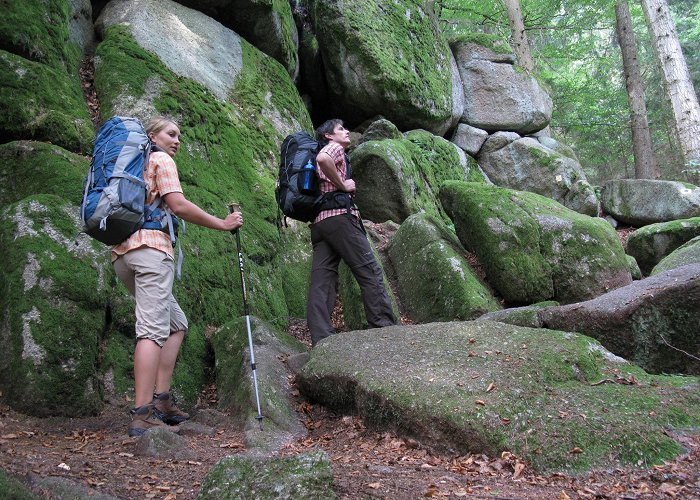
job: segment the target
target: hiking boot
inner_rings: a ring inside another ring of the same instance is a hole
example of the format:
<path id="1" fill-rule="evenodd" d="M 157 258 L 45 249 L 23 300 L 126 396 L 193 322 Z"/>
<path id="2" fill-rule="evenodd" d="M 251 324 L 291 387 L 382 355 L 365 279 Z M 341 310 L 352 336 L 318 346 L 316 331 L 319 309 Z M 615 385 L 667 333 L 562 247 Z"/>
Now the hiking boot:
<path id="1" fill-rule="evenodd" d="M 167 424 L 172 425 L 176 425 L 189 419 L 190 418 L 189 414 L 182 411 L 176 406 L 175 398 L 170 391 L 154 395 L 152 403 L 154 406 L 154 412 L 157 417 Z"/>
<path id="2" fill-rule="evenodd" d="M 132 419 L 128 427 L 128 435 L 131 437 L 141 436 L 146 431 L 153 428 L 162 428 L 171 429 L 158 418 L 155 412 L 155 407 L 152 403 L 131 409 Z"/>

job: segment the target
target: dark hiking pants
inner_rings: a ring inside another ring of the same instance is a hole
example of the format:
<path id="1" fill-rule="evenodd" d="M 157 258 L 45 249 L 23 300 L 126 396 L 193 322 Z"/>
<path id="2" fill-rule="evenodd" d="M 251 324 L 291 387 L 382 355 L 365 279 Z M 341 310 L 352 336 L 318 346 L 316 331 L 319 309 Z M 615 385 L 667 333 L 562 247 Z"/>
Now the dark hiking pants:
<path id="1" fill-rule="evenodd" d="M 313 246 L 312 270 L 307 309 L 307 320 L 313 345 L 322 339 L 335 333 L 330 320 L 335 303 L 338 278 L 338 266 L 341 259 L 348 265 L 360 287 L 367 322 L 370 328 L 388 326 L 396 324 L 391 304 L 385 289 L 381 269 L 374 257 L 360 220 L 354 216 L 340 215 L 325 219 L 311 226 L 311 238 Z"/>

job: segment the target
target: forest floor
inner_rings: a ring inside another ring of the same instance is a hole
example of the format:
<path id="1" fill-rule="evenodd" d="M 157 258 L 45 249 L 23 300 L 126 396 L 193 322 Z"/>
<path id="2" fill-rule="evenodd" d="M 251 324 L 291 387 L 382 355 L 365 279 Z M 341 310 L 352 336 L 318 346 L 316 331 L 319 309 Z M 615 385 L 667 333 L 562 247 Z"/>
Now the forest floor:
<path id="1" fill-rule="evenodd" d="M 296 402 L 297 412 L 308 431 L 307 436 L 290 443 L 279 452 L 283 457 L 320 449 L 327 453 L 332 463 L 334 490 L 340 499 L 375 498 L 391 499 L 446 498 L 464 497 L 498 499 L 625 499 L 700 498 L 700 434 L 681 438 L 687 453 L 672 461 L 648 468 L 619 468 L 596 471 L 582 475 L 538 474 L 523 460 L 507 452 L 493 457 L 482 455 L 454 456 L 432 452 L 419 443 L 391 433 L 366 427 L 357 416 L 339 415 L 298 395 Z M 196 498 L 206 475 L 222 457 L 246 453 L 243 433 L 232 426 L 217 429 L 214 435 L 186 435 L 187 456 L 180 459 L 163 459 L 140 456 L 136 453 L 137 438 L 127 437 L 129 399 L 109 403 L 99 416 L 82 418 L 37 418 L 19 414 L 6 407 L 0 407 L 0 469 L 20 479 L 42 498 L 58 498 L 36 478 L 60 477 L 121 499 L 146 498 L 169 500 Z M 216 409 L 216 386 L 210 385 L 200 395 L 196 409 Z M 309 342 L 305 321 L 290 324 L 290 333 L 304 342 Z"/>

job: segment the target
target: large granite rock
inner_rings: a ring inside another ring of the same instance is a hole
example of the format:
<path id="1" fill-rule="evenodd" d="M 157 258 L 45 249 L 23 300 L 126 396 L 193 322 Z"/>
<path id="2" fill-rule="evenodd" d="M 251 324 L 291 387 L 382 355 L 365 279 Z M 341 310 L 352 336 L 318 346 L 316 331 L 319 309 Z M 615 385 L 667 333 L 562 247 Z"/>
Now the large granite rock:
<path id="1" fill-rule="evenodd" d="M 264 53 L 275 59 L 283 65 L 292 79 L 296 79 L 299 72 L 298 48 L 299 44 L 298 34 L 292 13 L 291 5 L 288 1 L 280 0 L 176 0 L 181 4 L 201 12 L 211 17 L 238 34 Z"/>
<path id="2" fill-rule="evenodd" d="M 700 374 L 700 338 L 698 334 L 698 315 L 700 311 L 700 264 L 696 263 L 660 273 L 585 302 L 546 309 L 540 312 L 543 327 L 579 332 L 598 339 L 605 347 L 616 354 L 642 366 L 645 370 L 656 373 L 683 373 Z"/>
<path id="3" fill-rule="evenodd" d="M 354 178 L 357 184 L 355 200 L 364 218 L 377 222 L 383 222 L 389 220 L 400 223 L 410 215 L 421 211 L 440 215 L 446 219 L 436 197 L 441 183 L 447 180 L 465 180 L 484 181 L 485 177 L 473 158 L 449 141 L 422 130 L 407 132 L 404 138 L 364 142 L 354 149 L 350 155 Z"/>
<path id="4" fill-rule="evenodd" d="M 700 263 L 700 236 L 699 236 L 692 239 L 672 252 L 658 263 L 652 270 L 651 275 L 659 274 L 665 271 L 691 264 Z"/>
<path id="5" fill-rule="evenodd" d="M 625 243 L 626 252 L 635 258 L 642 272 L 649 274 L 655 265 L 676 249 L 693 238 L 700 235 L 700 216 L 688 219 L 684 219 L 661 223 L 650 224 L 638 229 L 630 234 Z"/>
<path id="6" fill-rule="evenodd" d="M 638 463 L 655 463 L 684 452 L 679 444 L 669 436 L 669 427 L 678 431 L 700 425 L 700 383 L 696 377 L 652 376 L 605 350 L 596 340 L 572 333 L 519 327 L 488 321 L 476 321 L 397 326 L 361 332 L 350 332 L 326 338 L 311 351 L 311 357 L 297 377 L 297 385 L 304 395 L 336 411 L 361 416 L 365 423 L 418 440 L 422 446 L 444 450 L 454 454 L 485 453 L 492 456 L 506 450 L 524 458 L 537 471 L 579 471 Z"/>
<path id="7" fill-rule="evenodd" d="M 566 303 L 589 299 L 630 283 L 631 278 L 624 252 L 617 236 L 609 224 L 602 219 L 589 217 L 570 210 L 554 201 L 532 193 L 510 190 L 482 184 L 448 181 L 440 190 L 440 201 L 454 223 L 457 235 L 466 248 L 474 252 L 484 267 L 488 281 L 504 298 L 509 305 L 525 305 L 548 300 Z"/>
<path id="8" fill-rule="evenodd" d="M 553 107 L 551 99 L 532 76 L 517 70 L 511 62 L 497 62 L 481 57 L 473 41 L 457 41 L 451 44 L 464 88 L 465 107 L 460 122 L 489 131 L 514 131 L 523 135 L 544 129 L 549 124 Z"/>
<path id="9" fill-rule="evenodd" d="M 531 137 L 515 138 L 514 134 L 497 133 L 488 138 L 477 157 L 479 164 L 494 184 L 503 187 L 536 193 L 555 200 L 578 212 L 593 216 L 598 214 L 598 199 L 592 187 L 588 183 L 584 172 L 577 160 L 545 145 L 538 139 Z M 545 143 L 554 147 L 560 144 L 551 139 Z"/>
<path id="10" fill-rule="evenodd" d="M 454 234 L 439 219 L 423 214 L 415 214 L 406 219 L 392 239 L 388 251 L 392 264 L 397 276 L 398 291 L 407 314 L 412 320 L 422 323 L 434 321 L 444 321 L 472 319 L 490 311 L 499 310 L 500 306 L 484 283 L 479 279 L 465 258 L 465 251 Z"/>
<path id="11" fill-rule="evenodd" d="M 403 130 L 422 128 L 441 135 L 454 126 L 463 110 L 463 96 L 457 68 L 447 43 L 442 38 L 432 3 L 419 0 L 404 0 L 396 2 L 388 0 L 312 0 L 310 9 L 311 17 L 322 56 L 329 93 L 328 105 L 331 112 L 355 124 L 381 113 Z"/>
<path id="12" fill-rule="evenodd" d="M 613 216 L 617 220 L 638 227 L 654 223 L 663 222 L 700 216 L 700 188 L 692 185 L 673 181 L 638 179 L 619 179 L 606 182 L 603 186 L 601 200 L 605 212 Z"/>

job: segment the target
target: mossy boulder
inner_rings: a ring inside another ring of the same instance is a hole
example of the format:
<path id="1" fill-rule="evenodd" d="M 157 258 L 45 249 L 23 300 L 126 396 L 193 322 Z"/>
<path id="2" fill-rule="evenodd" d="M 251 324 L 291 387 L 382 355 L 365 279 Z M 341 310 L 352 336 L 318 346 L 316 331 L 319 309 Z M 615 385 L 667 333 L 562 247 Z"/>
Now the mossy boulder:
<path id="1" fill-rule="evenodd" d="M 700 263 L 700 236 L 694 238 L 675 250 L 659 262 L 652 270 L 651 275 L 653 275 L 672 269 L 684 266 L 689 264 Z"/>
<path id="2" fill-rule="evenodd" d="M 330 458 L 323 451 L 315 451 L 291 457 L 265 458 L 252 458 L 237 456 L 229 456 L 219 461 L 204 479 L 198 499 L 203 500 L 212 500 L 240 498 L 281 498 L 299 500 L 314 498 L 332 499 L 337 498 L 332 488 L 333 478 Z"/>
<path id="3" fill-rule="evenodd" d="M 504 298 L 509 305 L 526 305 L 547 300 L 569 303 L 591 298 L 632 282 L 624 251 L 616 234 L 607 222 L 572 211 L 552 200 L 533 193 L 511 190 L 483 184 L 448 181 L 440 189 L 440 201 L 454 223 L 457 235 L 466 248 L 474 252 L 484 267 L 488 281 Z"/>
<path id="4" fill-rule="evenodd" d="M 392 239 L 388 251 L 397 276 L 398 291 L 407 314 L 412 319 L 417 322 L 447 321 L 472 319 L 490 311 L 499 310 L 500 306 L 487 287 L 476 275 L 465 258 L 465 251 L 454 234 L 436 217 L 425 214 L 415 214 L 406 219 Z"/>
<path id="5" fill-rule="evenodd" d="M 698 334 L 698 319 L 700 312 L 700 263 L 687 265 L 659 273 L 585 302 L 544 309 L 538 313 L 543 327 L 579 332 L 598 339 L 607 349 L 653 373 L 683 373 L 700 375 L 700 338 Z"/>
<path id="6" fill-rule="evenodd" d="M 336 411 L 360 415 L 367 424 L 415 438 L 424 445 L 456 453 L 485 453 L 493 456 L 507 450 L 525 458 L 538 471 L 583 471 L 599 467 L 660 463 L 684 452 L 680 444 L 669 437 L 669 429 L 682 430 L 700 425 L 700 382 L 694 377 L 652 376 L 608 352 L 597 341 L 577 334 L 513 326 L 491 321 L 474 321 L 387 327 L 369 332 L 352 332 L 328 338 L 317 345 L 296 380 L 302 394 Z"/>
<path id="7" fill-rule="evenodd" d="M 642 272 L 649 274 L 655 265 L 676 249 L 695 237 L 700 235 L 700 216 L 687 219 L 683 219 L 647 225 L 636 230 L 630 234 L 625 244 L 626 252 L 635 258 Z"/>
<path id="8" fill-rule="evenodd" d="M 105 331 L 109 284 L 108 255 L 103 246 L 84 235 L 77 237 L 80 229 L 78 207 L 54 195 L 34 195 L 4 208 L 3 224 L 0 230 L 0 244 L 5 262 L 0 278 L 1 293 L 0 304 L 3 318 L 0 342 L 4 355 L 0 364 L 0 382 L 5 400 L 15 409 L 37 416 L 61 415 L 70 416 L 96 414 L 102 408 L 102 391 L 97 372 L 100 344 Z"/>
<path id="9" fill-rule="evenodd" d="M 371 122 L 363 132 L 361 137 L 356 146 L 362 143 L 371 141 L 389 139 L 402 139 L 403 135 L 396 126 L 390 121 L 384 118 L 381 118 Z"/>
<path id="10" fill-rule="evenodd" d="M 618 179 L 608 181 L 602 186 L 601 201 L 605 212 L 611 215 L 618 221 L 637 227 L 655 223 L 692 218 L 700 216 L 700 187 L 685 183 L 673 181 L 641 179 Z"/>
<path id="11" fill-rule="evenodd" d="M 539 311 L 545 308 L 560 305 L 555 301 L 547 301 L 527 306 L 504 309 L 487 313 L 476 319 L 479 321 L 496 321 L 513 325 L 536 328 L 542 327 L 542 322 L 539 316 Z"/>
<path id="12" fill-rule="evenodd" d="M 273 448 L 304 435 L 305 431 L 295 412 L 285 364 L 281 360 L 295 354 L 306 352 L 306 348 L 294 338 L 278 331 L 270 324 L 254 317 L 250 318 L 256 368 L 256 377 L 265 433 L 260 433 L 257 409 L 257 403 L 251 369 L 251 358 L 245 318 L 238 318 L 227 323 L 211 334 L 211 343 L 214 353 L 218 400 L 218 405 L 236 415 L 237 423 L 245 427 L 247 444 L 259 452 L 275 452 Z"/>
<path id="13" fill-rule="evenodd" d="M 0 106 L 4 110 L 0 119 L 0 137 L 4 143 L 11 140 L 30 139 L 51 142 L 74 152 L 90 152 L 94 132 L 83 95 L 78 73 L 83 49 L 71 33 L 72 20 L 81 16 L 78 2 L 66 0 L 52 0 L 48 2 L 29 0 L 20 2 L 6 2 L 0 27 Z"/>
<path id="14" fill-rule="evenodd" d="M 403 139 L 389 139 L 362 143 L 352 151 L 350 158 L 357 187 L 355 200 L 364 217 L 375 222 L 393 221 L 401 224 L 409 215 L 422 211 L 440 216 L 443 220 L 449 221 L 436 198 L 440 184 L 447 180 L 466 180 L 483 181 L 484 177 L 476 162 L 453 143 L 423 130 L 417 130 L 406 133 Z"/>
<path id="15" fill-rule="evenodd" d="M 71 153 L 58 146 L 42 142 L 30 141 L 15 141 L 0 145 L 0 206 L 11 204 L 37 193 L 51 194 L 65 198 L 77 205 L 82 200 L 84 183 L 89 167 L 89 161 L 86 157 Z"/>
<path id="16" fill-rule="evenodd" d="M 431 3 L 420 0 L 401 0 L 396 2 L 385 0 L 311 0 L 309 10 L 324 63 L 331 112 L 355 124 L 381 113 L 401 129 L 423 128 L 442 135 L 453 126 L 462 112 L 461 106 L 462 94 L 457 82 L 459 77 L 449 47 L 440 34 L 440 28 Z"/>
<path id="17" fill-rule="evenodd" d="M 578 161 L 545 146 L 534 137 L 523 137 L 506 143 L 502 147 L 498 147 L 503 136 L 493 136 L 487 140 L 477 158 L 480 166 L 494 184 L 503 187 L 536 193 L 555 200 L 572 209 L 585 214 L 595 216 L 598 211 L 598 201 L 593 189 L 588 183 L 582 168 Z"/>

